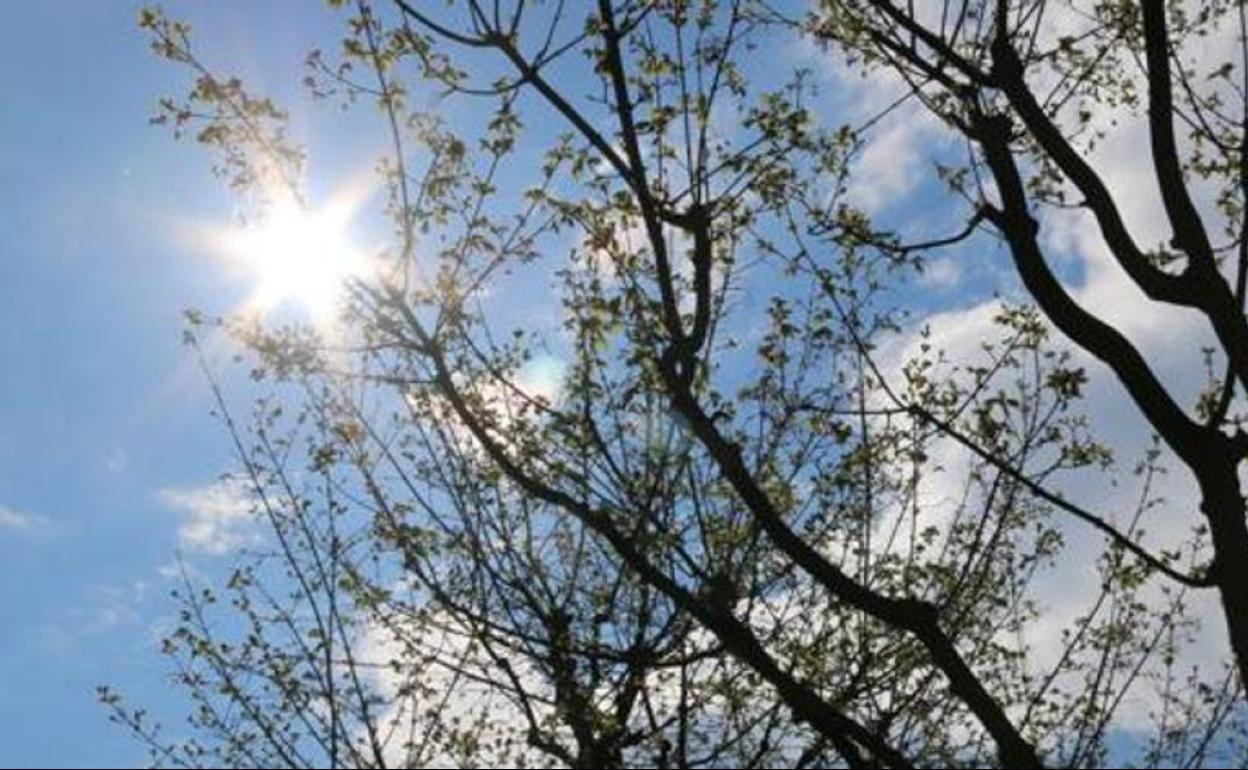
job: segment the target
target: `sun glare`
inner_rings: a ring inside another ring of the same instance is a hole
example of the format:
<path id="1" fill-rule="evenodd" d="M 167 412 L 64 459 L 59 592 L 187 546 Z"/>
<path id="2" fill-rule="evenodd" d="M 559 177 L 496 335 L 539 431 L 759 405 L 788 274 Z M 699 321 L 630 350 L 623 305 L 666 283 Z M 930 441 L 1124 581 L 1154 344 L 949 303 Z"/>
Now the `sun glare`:
<path id="1" fill-rule="evenodd" d="M 324 323 L 332 319 L 347 280 L 362 273 L 363 258 L 347 239 L 347 229 L 352 213 L 351 207 L 339 202 L 318 210 L 308 209 L 291 202 L 275 205 L 259 223 L 232 233 L 226 245 L 229 255 L 254 280 L 254 288 L 247 302 L 248 309 L 264 314 L 292 306 L 306 313 L 313 322 Z"/>

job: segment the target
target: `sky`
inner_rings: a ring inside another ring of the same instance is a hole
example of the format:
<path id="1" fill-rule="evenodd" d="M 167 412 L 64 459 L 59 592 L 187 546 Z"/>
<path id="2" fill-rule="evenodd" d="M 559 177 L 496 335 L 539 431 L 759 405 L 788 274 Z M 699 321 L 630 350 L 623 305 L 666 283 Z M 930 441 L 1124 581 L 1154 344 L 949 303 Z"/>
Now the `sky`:
<path id="1" fill-rule="evenodd" d="M 252 288 L 251 277 L 224 268 L 194 235 L 230 223 L 235 203 L 211 177 L 209 156 L 148 122 L 158 97 L 186 89 L 185 75 L 153 55 L 136 23 L 141 4 L 120 0 L 79 0 L 67 3 L 8 3 L 0 36 L 0 478 L 0 766 L 135 766 L 146 753 L 106 719 L 93 690 L 107 683 L 152 711 L 176 715 L 181 704 L 155 648 L 174 608 L 168 597 L 177 553 L 199 567 L 213 570 L 244 537 L 234 497 L 217 480 L 232 464 L 228 437 L 211 415 L 211 393 L 181 340 L 183 311 L 191 306 L 219 313 L 237 305 Z M 297 87 L 310 42 L 333 40 L 336 18 L 320 1 L 167 3 L 170 15 L 191 20 L 205 59 L 228 64 L 301 115 L 309 100 Z M 1055 252 L 1070 255 L 1057 268 L 1142 343 L 1166 381 L 1184 386 L 1198 334 L 1186 321 L 1157 329 L 1140 299 L 1109 266 L 1085 227 L 1058 230 Z M 1013 286 L 998 253 L 973 262 L 939 258 L 929 266 L 917 306 L 949 346 L 972 350 L 991 322 L 994 289 L 1009 295 Z M 943 146 L 936 127 L 916 114 L 877 134 L 860 163 L 874 183 L 862 205 L 925 224 L 933 223 L 934 190 L 919 183 L 931 154 Z M 318 152 L 313 183 L 329 190 L 376 161 L 378 145 L 321 111 L 322 118 L 295 126 Z M 1138 420 L 1115 385 L 1094 368 L 1093 398 L 1101 428 L 1122 445 L 1140 446 Z M 1110 178 L 1136 190 L 1133 138 L 1128 136 L 1102 150 Z M 837 107 L 865 111 L 880 95 L 848 79 L 836 93 Z M 1075 490 L 1088 505 L 1112 503 L 1113 490 L 1094 484 Z M 1147 227 L 1155 200 L 1128 200 L 1128 214 Z M 1171 483 L 1176 499 L 1187 493 L 1177 475 Z M 814 52 L 793 51 L 794 63 Z"/>
<path id="2" fill-rule="evenodd" d="M 185 88 L 185 77 L 153 56 L 136 23 L 141 4 L 119 0 L 7 4 L 0 34 L 0 281 L 0 369 L 0 609 L 0 766 L 136 766 L 146 755 L 107 720 L 93 698 L 96 685 L 112 684 L 155 710 L 177 706 L 154 642 L 173 605 L 167 599 L 175 553 L 209 564 L 229 524 L 194 513 L 230 505 L 213 484 L 230 463 L 227 438 L 209 414 L 209 391 L 181 342 L 181 312 L 190 306 L 225 311 L 248 290 L 247 277 L 230 273 L 187 236 L 188 224 L 223 225 L 230 221 L 232 202 L 210 175 L 207 156 L 148 123 L 158 97 Z M 209 55 L 224 55 L 255 71 L 296 72 L 317 24 L 333 22 L 322 3 L 264 2 L 168 4 L 169 13 L 192 19 Z"/>

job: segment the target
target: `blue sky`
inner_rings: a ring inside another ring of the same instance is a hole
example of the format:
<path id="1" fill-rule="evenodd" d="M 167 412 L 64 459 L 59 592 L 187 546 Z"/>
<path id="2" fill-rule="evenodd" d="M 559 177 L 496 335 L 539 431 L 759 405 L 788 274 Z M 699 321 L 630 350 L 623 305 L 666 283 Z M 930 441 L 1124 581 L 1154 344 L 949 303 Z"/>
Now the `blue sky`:
<path id="1" fill-rule="evenodd" d="M 8 4 L 0 31 L 0 353 L 0 553 L 0 604 L 5 614 L 0 635 L 0 766 L 137 765 L 144 752 L 111 724 L 93 698 L 94 685 L 111 682 L 155 710 L 176 706 L 154 644 L 156 628 L 171 609 L 161 568 L 171 563 L 187 518 L 170 495 L 207 486 L 229 465 L 226 438 L 209 416 L 208 392 L 180 342 L 180 312 L 189 305 L 223 310 L 247 288 L 182 238 L 179 222 L 227 222 L 232 203 L 209 175 L 209 158 L 146 123 L 157 97 L 185 87 L 183 74 L 156 60 L 136 24 L 140 3 L 114 1 Z M 210 56 L 229 52 L 232 63 L 259 71 L 296 71 L 314 24 L 334 21 L 321 3 L 171 3 L 169 11 L 193 20 Z"/>

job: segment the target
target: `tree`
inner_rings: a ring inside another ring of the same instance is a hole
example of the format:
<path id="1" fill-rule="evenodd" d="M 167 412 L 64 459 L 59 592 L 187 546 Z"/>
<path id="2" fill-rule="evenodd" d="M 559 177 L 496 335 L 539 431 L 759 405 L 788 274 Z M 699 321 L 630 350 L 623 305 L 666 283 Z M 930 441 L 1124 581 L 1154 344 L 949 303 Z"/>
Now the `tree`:
<path id="1" fill-rule="evenodd" d="M 966 168 L 981 171 L 997 188 L 960 186 L 981 221 L 1005 239 L 1023 283 L 1047 318 L 1069 338 L 1111 370 L 1156 434 L 1197 482 L 1200 526 L 1208 528 L 1213 555 L 1194 583 L 1217 588 L 1224 608 L 1231 650 L 1242 682 L 1248 675 L 1248 535 L 1238 470 L 1248 450 L 1239 405 L 1240 387 L 1248 382 L 1248 324 L 1243 309 L 1248 267 L 1248 234 L 1244 217 L 1248 103 L 1242 81 L 1248 68 L 1243 3 L 1167 4 L 1155 0 L 1116 4 L 978 3 L 936 14 L 934 9 L 901 8 L 888 1 L 827 2 L 810 19 L 814 35 L 840 43 L 912 83 L 914 94 L 971 143 Z M 1207 354 L 1223 367 L 1191 410 L 1179 403 L 1131 341 L 1095 312 L 1080 306 L 1050 268 L 1039 232 L 1050 210 L 1073 207 L 1093 217 L 1103 245 L 1133 283 L 1162 311 L 1183 308 L 1201 313 L 1217 342 Z M 1134 118 L 1144 122 L 1153 175 L 1171 237 L 1164 244 L 1141 245 L 1124 220 L 1122 190 L 1112 190 L 1085 155 L 1095 144 L 1125 130 Z"/>
<path id="2" fill-rule="evenodd" d="M 216 616 L 217 593 L 185 580 L 182 621 L 166 646 L 195 705 L 190 739 L 166 736 L 108 689 L 102 697 L 163 763 L 243 765 L 554 764 L 574 766 L 1099 765 L 1127 696 L 1156 692 L 1159 725 L 1137 745 L 1152 765 L 1237 757 L 1242 702 L 1233 676 L 1210 686 L 1173 665 L 1191 628 L 1186 593 L 1224 578 L 1184 566 L 1202 551 L 1202 537 L 1156 556 L 1136 541 L 1158 463 L 1154 453 L 1139 467 L 1139 502 L 1123 530 L 1055 494 L 1053 484 L 1077 471 L 1103 473 L 1111 460 L 1078 410 L 1084 376 L 1029 307 L 1000 306 L 995 340 L 950 360 L 919 332 L 909 353 L 885 360 L 882 347 L 906 328 L 907 287 L 928 252 L 958 239 L 906 245 L 849 204 L 859 131 L 818 121 L 809 74 L 756 66 L 757 54 L 801 32 L 763 2 L 458 3 L 445 7 L 359 2 L 347 5 L 340 55 L 312 54 L 307 84 L 321 98 L 377 104 L 391 154 L 382 168 L 394 241 L 377 276 L 350 281 L 334 332 L 252 318 L 191 319 L 190 344 L 219 328 L 244 345 L 255 377 L 271 389 L 248 424 L 238 423 L 205 365 L 256 509 L 272 536 L 226 583 L 232 611 Z M 190 68 L 197 78 L 187 100 L 163 100 L 158 118 L 220 153 L 219 173 L 260 211 L 277 196 L 301 201 L 302 150 L 289 143 L 282 109 L 199 60 L 186 25 L 149 10 L 141 18 L 161 56 Z M 1096 527 L 1107 543 L 1091 570 L 1100 589 L 1040 671 L 1026 639 L 1043 623 L 1033 585 L 1059 562 L 1068 525 Z M 931 64 L 885 5 L 831 6 L 813 21 L 814 32 L 943 84 L 953 64 Z M 453 124 L 412 105 L 424 88 L 468 107 Z M 518 315 L 497 297 L 545 297 L 554 318 L 542 324 Z M 1002 226 L 1023 214 L 984 203 L 970 226 Z M 915 91 L 958 121 L 952 100 Z M 956 489 L 953 501 L 930 499 L 934 482 Z"/>

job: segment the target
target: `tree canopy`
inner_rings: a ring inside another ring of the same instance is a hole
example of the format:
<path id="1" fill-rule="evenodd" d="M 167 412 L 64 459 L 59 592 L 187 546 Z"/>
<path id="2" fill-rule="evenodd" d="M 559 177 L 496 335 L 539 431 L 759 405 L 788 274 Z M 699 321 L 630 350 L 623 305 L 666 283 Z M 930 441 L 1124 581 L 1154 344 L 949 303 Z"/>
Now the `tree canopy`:
<path id="1" fill-rule="evenodd" d="M 301 79 L 318 102 L 343 106 L 385 156 L 377 169 L 387 240 L 367 273 L 349 276 L 330 322 L 189 313 L 187 334 L 237 449 L 235 476 L 268 534 L 218 587 L 185 574 L 179 623 L 164 645 L 192 705 L 189 723 L 159 724 L 106 688 L 100 697 L 162 764 L 197 766 L 1102 766 L 1243 766 L 1248 640 L 1248 528 L 1238 472 L 1248 448 L 1240 417 L 1247 376 L 1248 45 L 1242 3 L 978 2 L 629 0 L 429 3 L 336 0 L 342 40 L 312 41 Z M 140 17 L 157 53 L 193 78 L 186 96 L 161 99 L 155 120 L 207 147 L 246 216 L 262 220 L 278 202 L 307 206 L 306 168 L 318 149 L 296 145 L 288 111 L 197 52 L 189 25 L 151 9 Z M 1106 254 L 1155 307 L 1158 327 L 1198 314 L 1212 336 L 1176 389 L 1113 317 L 1115 297 L 1081 294 L 1049 232 L 1079 226 L 1081 250 Z M 864 169 L 881 131 L 897 120 L 926 121 L 936 137 L 920 170 L 941 216 L 864 203 L 870 194 L 901 198 Z M 978 296 L 982 338 L 951 346 L 925 319 L 928 276 L 942 253 L 984 271 L 1000 253 L 1012 271 Z M 1148 245 L 1126 211 L 1134 196 L 1097 166 L 1098 149 L 1124 141 L 1151 171 L 1167 236 Z M 1105 443 L 1084 398 L 1095 377 L 1130 398 L 1138 425 L 1157 440 L 1126 448 Z M 227 337 L 255 378 L 253 411 L 238 414 L 204 347 Z M 1157 485 L 1180 473 L 1194 484 L 1191 499 L 1162 499 Z M 1114 484 L 1107 510 L 1075 493 Z M 1065 614 L 1049 612 L 1055 590 L 1070 594 Z M 797 67 L 778 52 L 805 51 Z"/>

